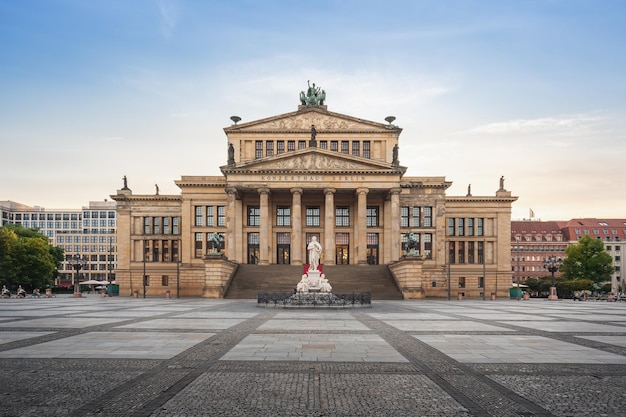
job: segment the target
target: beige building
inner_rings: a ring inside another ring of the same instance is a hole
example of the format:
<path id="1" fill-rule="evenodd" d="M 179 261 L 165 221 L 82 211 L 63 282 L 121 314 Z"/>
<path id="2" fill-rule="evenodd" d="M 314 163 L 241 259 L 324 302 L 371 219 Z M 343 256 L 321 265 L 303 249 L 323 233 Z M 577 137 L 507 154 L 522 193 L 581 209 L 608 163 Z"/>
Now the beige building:
<path id="1" fill-rule="evenodd" d="M 308 263 L 306 246 L 314 236 L 323 245 L 322 264 L 361 268 L 371 265 L 388 265 L 404 298 L 455 297 L 460 293 L 467 297 L 508 296 L 511 282 L 510 237 L 511 204 L 516 200 L 504 187 L 504 178 L 493 196 L 446 196 L 446 189 L 452 184 L 443 177 L 406 177 L 406 168 L 399 163 L 399 139 L 402 129 L 392 124 L 395 118 L 387 118 L 388 123 L 378 123 L 328 111 L 322 100 L 309 90 L 302 98 L 297 111 L 241 124 L 238 117 L 233 117 L 234 124 L 224 129 L 226 164 L 221 167 L 222 176 L 182 176 L 176 183 L 182 191 L 179 195 L 134 195 L 126 184 L 111 197 L 117 202 L 118 226 L 118 262 L 116 274 L 121 296 L 144 291 L 149 296 L 162 296 L 168 292 L 185 296 L 223 297 L 240 264 L 275 265 Z M 294 276 L 294 287 L 300 276 Z"/>

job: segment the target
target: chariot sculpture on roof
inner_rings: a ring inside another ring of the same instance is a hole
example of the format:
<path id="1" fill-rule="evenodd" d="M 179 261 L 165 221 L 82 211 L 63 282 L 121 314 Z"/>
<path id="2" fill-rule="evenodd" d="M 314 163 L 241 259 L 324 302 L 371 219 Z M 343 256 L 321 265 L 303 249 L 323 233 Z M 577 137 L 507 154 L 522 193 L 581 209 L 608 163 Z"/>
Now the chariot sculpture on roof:
<path id="1" fill-rule="evenodd" d="M 307 81 L 308 87 L 307 91 L 300 91 L 300 101 L 302 105 L 323 105 L 326 97 L 326 92 L 319 87 L 316 87 L 315 82 L 311 85 L 309 80 Z"/>

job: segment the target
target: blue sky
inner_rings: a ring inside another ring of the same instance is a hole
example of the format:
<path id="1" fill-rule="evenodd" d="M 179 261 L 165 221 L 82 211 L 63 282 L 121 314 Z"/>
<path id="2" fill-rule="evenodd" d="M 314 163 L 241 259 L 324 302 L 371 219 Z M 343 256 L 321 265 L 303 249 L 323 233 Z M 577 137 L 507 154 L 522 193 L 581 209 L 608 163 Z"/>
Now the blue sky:
<path id="1" fill-rule="evenodd" d="M 230 125 L 230 115 L 239 115 L 245 122 L 297 110 L 299 93 L 310 79 L 326 91 L 328 110 L 380 122 L 392 114 L 403 131 L 400 140 L 400 163 L 408 167 L 407 175 L 444 176 L 453 183 L 448 195 L 465 195 L 470 183 L 473 195 L 494 195 L 502 175 L 507 189 L 520 198 L 513 206 L 513 219 L 528 218 L 530 209 L 544 220 L 580 217 L 626 218 L 626 24 L 626 1 L 558 0 L 409 1 L 323 0 L 314 2 L 242 0 L 207 1 L 195 0 L 0 0 L 0 128 L 1 164 L 0 199 L 53 208 L 78 208 L 93 200 L 103 200 L 120 188 L 124 174 L 135 194 L 154 193 L 156 183 L 162 194 L 179 194 L 174 181 L 184 175 L 219 175 L 219 166 L 226 163 L 226 138 L 222 129 Z"/>

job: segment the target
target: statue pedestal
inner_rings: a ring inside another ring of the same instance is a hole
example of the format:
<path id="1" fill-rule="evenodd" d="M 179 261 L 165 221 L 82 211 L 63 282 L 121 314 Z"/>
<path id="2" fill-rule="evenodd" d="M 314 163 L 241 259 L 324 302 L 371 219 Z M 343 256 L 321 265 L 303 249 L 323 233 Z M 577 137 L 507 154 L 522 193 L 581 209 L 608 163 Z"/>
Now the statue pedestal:
<path id="1" fill-rule="evenodd" d="M 556 292 L 556 287 L 550 287 L 550 293 L 548 297 L 548 300 L 558 300 L 557 291 Z"/>
<path id="2" fill-rule="evenodd" d="M 307 273 L 308 277 L 309 287 L 309 291 L 320 288 L 320 280 L 321 274 L 319 270 L 309 270 Z"/>

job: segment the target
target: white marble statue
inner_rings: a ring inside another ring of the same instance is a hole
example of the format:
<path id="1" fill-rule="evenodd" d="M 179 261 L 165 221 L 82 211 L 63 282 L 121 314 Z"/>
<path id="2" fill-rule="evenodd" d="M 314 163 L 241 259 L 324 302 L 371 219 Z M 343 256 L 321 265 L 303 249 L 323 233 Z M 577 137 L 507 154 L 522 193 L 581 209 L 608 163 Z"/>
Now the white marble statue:
<path id="1" fill-rule="evenodd" d="M 332 287 L 329 282 L 326 278 L 324 274 L 321 275 L 320 286 L 320 291 L 323 293 L 331 293 L 332 291 Z"/>
<path id="2" fill-rule="evenodd" d="M 318 242 L 316 236 L 313 236 L 307 248 L 309 252 L 309 270 L 317 270 L 320 263 L 322 248 L 321 244 Z"/>
<path id="3" fill-rule="evenodd" d="M 308 293 L 309 291 L 309 283 L 308 278 L 306 274 L 303 274 L 301 280 L 297 285 L 296 289 L 298 293 Z"/>

